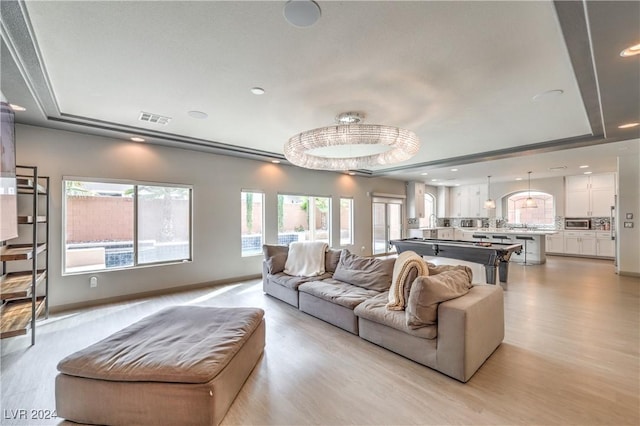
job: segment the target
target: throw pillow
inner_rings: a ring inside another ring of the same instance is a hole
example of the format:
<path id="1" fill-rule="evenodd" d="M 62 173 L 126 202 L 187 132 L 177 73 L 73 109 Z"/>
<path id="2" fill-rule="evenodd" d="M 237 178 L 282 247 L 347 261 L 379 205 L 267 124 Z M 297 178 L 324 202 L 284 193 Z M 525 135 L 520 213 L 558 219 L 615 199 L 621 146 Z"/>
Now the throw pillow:
<path id="1" fill-rule="evenodd" d="M 473 273 L 470 267 L 463 265 L 437 265 L 428 262 L 427 264 L 429 272 L 429 275 L 436 275 L 444 272 L 451 271 L 459 270 L 464 272 L 469 275 L 470 282 L 473 282 Z"/>
<path id="2" fill-rule="evenodd" d="M 340 259 L 341 254 L 342 250 L 330 249 L 325 253 L 325 272 L 335 272 Z"/>
<path id="3" fill-rule="evenodd" d="M 284 269 L 289 250 L 288 246 L 272 245 L 263 245 L 263 253 L 267 268 L 269 274 L 273 274 L 284 271 Z"/>
<path id="4" fill-rule="evenodd" d="M 469 276 L 464 270 L 450 270 L 436 275 L 422 276 L 417 278 L 412 285 L 406 309 L 406 315 L 407 324 L 410 328 L 415 329 L 431 325 L 437 324 L 437 311 L 439 303 L 462 296 L 468 293 L 472 286 Z"/>
<path id="5" fill-rule="evenodd" d="M 340 281 L 360 287 L 381 292 L 389 289 L 391 282 L 395 259 L 391 258 L 387 259 L 381 259 L 369 257 L 363 257 L 350 253 L 347 249 L 343 249 L 336 269 L 333 278 Z"/>

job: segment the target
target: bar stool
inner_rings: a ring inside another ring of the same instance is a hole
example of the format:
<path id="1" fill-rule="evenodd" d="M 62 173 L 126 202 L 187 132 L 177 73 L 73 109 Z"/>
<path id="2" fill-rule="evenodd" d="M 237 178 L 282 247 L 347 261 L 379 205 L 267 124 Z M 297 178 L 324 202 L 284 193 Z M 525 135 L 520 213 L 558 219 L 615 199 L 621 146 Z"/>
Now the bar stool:
<path id="1" fill-rule="evenodd" d="M 505 239 L 509 239 L 509 237 L 505 235 L 492 235 L 492 239 L 496 239 L 501 241 L 501 243 L 503 243 Z"/>
<path id="2" fill-rule="evenodd" d="M 476 239 L 480 239 L 480 242 L 483 242 L 484 238 L 487 238 L 487 236 L 483 234 L 472 234 L 472 238 Z"/>
<path id="3" fill-rule="evenodd" d="M 534 241 L 534 238 L 530 236 L 522 236 L 516 235 L 515 238 L 516 240 L 520 240 L 524 241 L 524 261 L 521 265 L 531 265 L 527 263 L 527 245 L 528 241 Z"/>

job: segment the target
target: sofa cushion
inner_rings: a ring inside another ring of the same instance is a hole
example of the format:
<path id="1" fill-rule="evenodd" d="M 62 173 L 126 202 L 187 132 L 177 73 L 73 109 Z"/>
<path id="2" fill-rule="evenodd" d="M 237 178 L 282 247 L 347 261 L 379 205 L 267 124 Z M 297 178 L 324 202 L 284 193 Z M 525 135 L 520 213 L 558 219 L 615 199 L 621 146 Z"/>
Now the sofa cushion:
<path id="1" fill-rule="evenodd" d="M 380 294 L 377 291 L 363 288 L 329 278 L 321 281 L 312 281 L 301 284 L 298 289 L 301 292 L 309 294 L 319 298 L 342 306 L 350 309 L 354 309 L 358 305 L 367 299 Z"/>
<path id="2" fill-rule="evenodd" d="M 426 339 L 435 339 L 437 336 L 437 329 L 436 324 L 415 329 L 410 328 L 407 323 L 405 312 L 401 311 L 392 311 L 387 309 L 386 305 L 388 301 L 388 292 L 384 292 L 363 302 L 357 306 L 354 310 L 355 315 L 374 322 L 379 323 L 414 336 Z"/>
<path id="3" fill-rule="evenodd" d="M 333 273 L 336 269 L 339 262 L 342 250 L 330 249 L 325 252 L 325 271 Z"/>
<path id="4" fill-rule="evenodd" d="M 340 258 L 340 260 L 333 276 L 336 280 L 378 292 L 386 291 L 390 288 L 395 259 L 391 258 L 387 259 L 380 259 L 369 257 L 362 257 L 351 253 L 347 250 L 343 248 Z"/>
<path id="5" fill-rule="evenodd" d="M 271 282 L 293 290 L 297 290 L 301 284 L 306 282 L 320 280 L 332 277 L 331 276 L 331 273 L 326 273 L 322 275 L 313 277 L 292 276 L 287 274 L 283 272 L 279 272 L 269 276 Z"/>
<path id="6" fill-rule="evenodd" d="M 455 271 L 459 270 L 465 272 L 469 277 L 470 282 L 473 282 L 473 273 L 470 267 L 463 265 L 451 265 L 445 264 L 437 265 L 433 263 L 427 262 L 427 265 L 429 273 L 428 275 L 436 275 L 444 272 L 451 271 Z"/>
<path id="7" fill-rule="evenodd" d="M 412 285 L 406 309 L 406 324 L 413 329 L 433 325 L 437 323 L 437 311 L 439 303 L 459 297 L 467 294 L 472 286 L 470 277 L 465 270 L 451 270 L 435 275 L 418 277 Z"/>
<path id="8" fill-rule="evenodd" d="M 266 244 L 262 246 L 263 250 L 264 258 L 269 274 L 275 274 L 283 271 L 284 269 L 289 250 L 288 246 L 276 245 L 266 245 Z"/>

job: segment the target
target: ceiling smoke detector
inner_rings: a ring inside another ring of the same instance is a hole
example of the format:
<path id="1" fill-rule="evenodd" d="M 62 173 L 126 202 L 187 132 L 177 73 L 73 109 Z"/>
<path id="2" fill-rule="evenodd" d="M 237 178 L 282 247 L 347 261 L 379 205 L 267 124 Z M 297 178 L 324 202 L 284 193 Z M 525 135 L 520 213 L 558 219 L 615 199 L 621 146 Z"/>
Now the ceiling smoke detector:
<path id="1" fill-rule="evenodd" d="M 139 116 L 139 120 L 142 121 L 163 125 L 167 125 L 171 120 L 171 117 L 161 116 L 161 115 L 145 112 L 141 112 Z"/>

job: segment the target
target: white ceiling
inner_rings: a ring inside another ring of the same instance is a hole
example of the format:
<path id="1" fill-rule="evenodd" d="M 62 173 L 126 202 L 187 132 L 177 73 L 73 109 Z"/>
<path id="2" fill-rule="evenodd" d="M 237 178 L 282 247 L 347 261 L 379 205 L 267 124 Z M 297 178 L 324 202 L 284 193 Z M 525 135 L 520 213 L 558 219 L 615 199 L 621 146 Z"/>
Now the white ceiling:
<path id="1" fill-rule="evenodd" d="M 297 132 L 331 124 L 338 112 L 364 111 L 366 122 L 404 127 L 414 131 L 422 141 L 421 151 L 413 159 L 391 167 L 360 171 L 364 174 L 409 180 L 444 179 L 447 185 L 484 181 L 489 173 L 497 181 L 514 179 L 532 169 L 534 177 L 581 173 L 577 165 L 589 164 L 594 172 L 615 170 L 616 155 L 637 155 L 639 142 L 611 143 L 640 137 L 640 128 L 620 132 L 616 125 L 640 119 L 640 57 L 620 58 L 619 50 L 640 42 L 640 8 L 637 2 L 587 2 L 590 33 L 582 4 L 545 1 L 528 2 L 318 1 L 323 16 L 309 28 L 295 28 L 283 18 L 283 1 L 124 1 L 95 1 L 65 2 L 29 1 L 3 5 L 2 92 L 10 102 L 25 105 L 29 110 L 17 116 L 18 122 L 126 138 L 140 134 L 152 143 L 265 159 L 282 158 L 284 142 Z M 138 121 L 141 110 L 172 118 L 166 126 Z M 534 95 L 553 89 L 563 89 L 563 95 L 533 100 Z M 208 113 L 206 121 L 192 118 L 187 114 L 191 109 Z M 256 97 L 248 90 L 257 85 L 267 92 Z M 566 165 L 559 173 L 548 168 Z M 449 169 L 457 166 L 455 181 Z"/>

